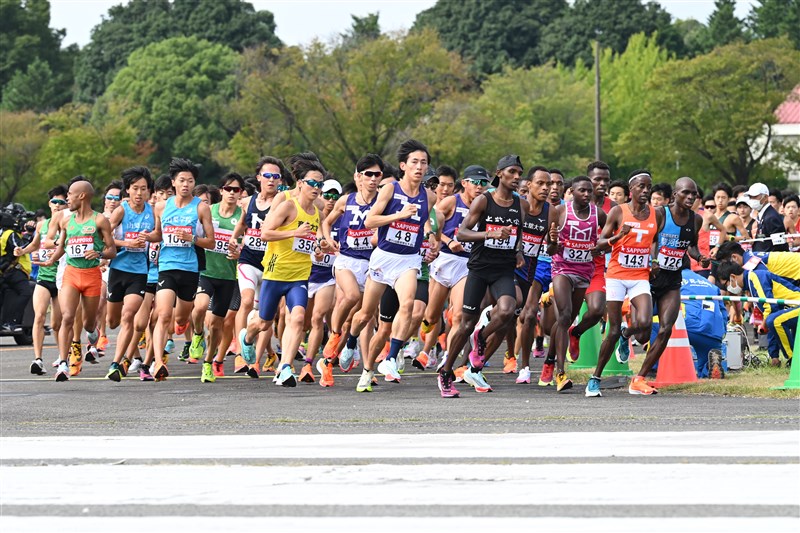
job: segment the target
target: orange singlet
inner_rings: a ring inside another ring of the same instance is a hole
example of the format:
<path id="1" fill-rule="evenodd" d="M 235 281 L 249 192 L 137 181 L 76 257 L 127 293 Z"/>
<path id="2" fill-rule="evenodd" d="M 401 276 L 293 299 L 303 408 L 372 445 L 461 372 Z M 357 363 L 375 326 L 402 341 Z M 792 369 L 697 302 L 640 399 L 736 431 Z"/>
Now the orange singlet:
<path id="1" fill-rule="evenodd" d="M 632 227 L 631 231 L 621 239 L 612 245 L 611 257 L 605 278 L 628 280 L 649 280 L 650 272 L 651 249 L 654 239 L 657 234 L 657 222 L 654 207 L 649 207 L 649 215 L 647 219 L 642 221 L 635 218 L 631 212 L 630 205 L 627 203 L 622 206 L 622 224 L 626 224 Z"/>

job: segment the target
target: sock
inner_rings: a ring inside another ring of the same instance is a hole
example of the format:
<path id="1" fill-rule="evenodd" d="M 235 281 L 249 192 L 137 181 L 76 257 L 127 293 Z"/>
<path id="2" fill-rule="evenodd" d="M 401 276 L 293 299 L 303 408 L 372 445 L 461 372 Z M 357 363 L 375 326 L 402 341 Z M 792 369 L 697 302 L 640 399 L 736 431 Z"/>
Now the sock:
<path id="1" fill-rule="evenodd" d="M 346 343 L 346 347 L 349 349 L 354 349 L 357 347 L 358 337 L 348 333 L 348 337 Z"/>
<path id="2" fill-rule="evenodd" d="M 313 357 L 305 357 L 304 360 L 306 364 L 312 364 L 313 360 Z"/>
<path id="3" fill-rule="evenodd" d="M 387 360 L 392 360 L 396 359 L 403 345 L 403 341 L 395 338 L 390 338 L 390 348 L 389 353 L 387 356 Z"/>
<path id="4" fill-rule="evenodd" d="M 292 367 L 291 366 L 290 364 L 283 364 L 284 365 L 281 365 L 280 370 L 281 372 L 284 368 L 288 367 Z"/>
<path id="5" fill-rule="evenodd" d="M 544 337 L 537 337 L 536 340 L 536 348 L 539 349 L 543 349 L 543 343 Z"/>
<path id="6" fill-rule="evenodd" d="M 40 361 L 43 359 L 40 357 L 38 357 L 34 360 Z"/>
<path id="7" fill-rule="evenodd" d="M 628 336 L 625 334 L 628 332 L 628 328 L 626 327 L 622 327 L 621 330 L 621 337 L 624 339 L 628 339 Z"/>
<path id="8" fill-rule="evenodd" d="M 592 379 L 596 379 L 596 380 L 600 381 L 601 378 L 596 376 L 593 373 L 591 376 Z"/>
<path id="9" fill-rule="evenodd" d="M 554 364 L 556 360 L 555 356 L 554 358 L 553 356 L 552 358 L 548 355 L 545 359 L 544 363 L 547 364 Z"/>

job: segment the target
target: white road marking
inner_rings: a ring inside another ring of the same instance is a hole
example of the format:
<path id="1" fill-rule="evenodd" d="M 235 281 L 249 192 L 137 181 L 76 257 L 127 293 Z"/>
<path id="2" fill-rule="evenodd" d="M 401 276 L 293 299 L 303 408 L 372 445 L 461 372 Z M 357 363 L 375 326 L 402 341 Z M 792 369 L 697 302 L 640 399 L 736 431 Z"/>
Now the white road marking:
<path id="1" fill-rule="evenodd" d="M 391 505 L 449 505 L 455 502 L 474 502 L 486 505 L 527 505 L 546 495 L 546 502 L 577 502 L 586 505 L 685 505 L 697 504 L 729 506 L 757 503 L 753 495 L 770 494 L 768 504 L 800 506 L 800 494 L 796 489 L 796 480 L 800 478 L 800 464 L 557 464 L 451 464 L 308 466 L 103 465 L 49 466 L 0 466 L 3 505 L 128 505 L 134 493 L 136 504 L 147 505 L 210 502 L 216 505 L 276 504 L 359 505 L 380 503 L 382 495 L 391 494 Z"/>
<path id="2" fill-rule="evenodd" d="M 128 518 L 114 517 L 31 517 L 1 516 L 0 523 L 4 531 L 10 533 L 39 533 L 43 531 L 57 531 L 61 533 L 124 533 L 189 531 L 193 533 L 205 533 L 214 532 L 261 533 L 265 531 L 317 533 L 391 533 L 396 532 L 457 530 L 461 533 L 473 532 L 516 533 L 523 531 L 557 531 L 561 533 L 618 533 L 622 532 L 673 533 L 749 533 L 755 531 L 768 531 L 772 533 L 796 533 L 798 518 L 729 518 L 725 517 L 703 518 L 581 518 L 559 517 L 532 518 L 478 517 L 447 518 L 429 517 L 416 518 L 400 517 L 387 518 L 335 517 L 199 517 L 175 516 Z"/>
<path id="3" fill-rule="evenodd" d="M 687 432 L 585 432 L 506 434 L 374 434 L 246 435 L 149 436 L 0 437 L 0 460 L 99 459 L 119 460 L 128 457 L 131 450 L 149 450 L 159 459 L 181 459 L 189 457 L 197 459 L 236 458 L 271 459 L 277 456 L 289 459 L 315 458 L 319 459 L 342 458 L 376 459 L 409 457 L 422 458 L 492 457 L 501 458 L 633 457 L 797 457 L 800 449 L 800 431 L 691 431 Z"/>

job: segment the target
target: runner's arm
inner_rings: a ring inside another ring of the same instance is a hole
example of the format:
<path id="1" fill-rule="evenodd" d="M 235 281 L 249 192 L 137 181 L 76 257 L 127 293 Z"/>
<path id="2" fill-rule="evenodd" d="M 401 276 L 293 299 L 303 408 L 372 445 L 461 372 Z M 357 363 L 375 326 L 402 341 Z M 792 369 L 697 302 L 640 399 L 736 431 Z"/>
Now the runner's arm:
<path id="1" fill-rule="evenodd" d="M 214 233 L 214 229 L 209 206 L 203 202 L 198 204 L 198 217 L 204 231 L 205 237 L 196 237 L 194 241 L 196 245 L 206 249 L 214 249 L 215 245 Z"/>
<path id="2" fill-rule="evenodd" d="M 96 226 L 102 237 L 104 246 L 103 250 L 100 254 L 100 259 L 110 260 L 116 257 L 117 251 L 114 241 L 110 224 L 108 219 L 100 213 L 96 218 Z"/>
<path id="3" fill-rule="evenodd" d="M 162 238 L 162 230 L 161 217 L 163 213 L 165 203 L 164 201 L 160 201 L 156 203 L 153 209 L 154 217 L 155 221 L 154 228 L 147 236 L 147 241 L 157 243 L 161 242 Z"/>
<path id="4" fill-rule="evenodd" d="M 471 229 L 476 226 L 484 215 L 487 205 L 487 201 L 485 195 L 480 195 L 471 203 L 469 212 L 460 225 L 458 232 L 458 240 L 461 242 L 474 242 L 484 240 L 489 237 L 487 231 L 479 232 Z"/>

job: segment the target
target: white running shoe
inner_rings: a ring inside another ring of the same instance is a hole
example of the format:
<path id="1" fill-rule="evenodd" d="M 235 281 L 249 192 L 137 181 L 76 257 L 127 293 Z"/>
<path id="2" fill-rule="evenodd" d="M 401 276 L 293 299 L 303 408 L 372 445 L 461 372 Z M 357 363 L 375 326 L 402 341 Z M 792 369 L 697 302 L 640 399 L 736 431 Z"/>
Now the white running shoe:
<path id="1" fill-rule="evenodd" d="M 414 338 L 410 339 L 402 351 L 402 356 L 405 358 L 414 359 L 418 354 L 421 348 L 419 341 L 415 336 Z"/>
<path id="2" fill-rule="evenodd" d="M 371 371 L 363 370 L 360 378 L 357 385 L 356 390 L 358 392 L 372 392 L 372 380 L 375 372 Z"/>
<path id="3" fill-rule="evenodd" d="M 398 374 L 403 374 L 405 369 L 405 358 L 404 354 L 400 353 L 396 358 L 395 361 Z"/>
<path id="4" fill-rule="evenodd" d="M 142 365 L 142 360 L 137 358 L 134 358 L 128 370 L 128 373 L 135 373 L 137 372 L 141 369 Z"/>
<path id="5" fill-rule="evenodd" d="M 464 381 L 474 388 L 476 392 L 486 393 L 492 391 L 491 386 L 487 383 L 481 371 L 474 372 L 472 368 L 467 368 L 463 375 Z"/>
<path id="6" fill-rule="evenodd" d="M 518 384 L 530 384 L 531 377 L 531 373 L 529 367 L 525 367 L 521 369 L 520 368 L 518 376 L 515 381 Z"/>
<path id="7" fill-rule="evenodd" d="M 385 381 L 392 382 L 399 382 L 401 378 L 396 366 L 395 360 L 390 359 L 386 359 L 378 365 L 378 372 L 384 374 L 385 378 Z"/>

